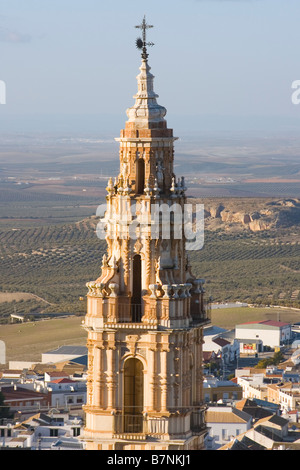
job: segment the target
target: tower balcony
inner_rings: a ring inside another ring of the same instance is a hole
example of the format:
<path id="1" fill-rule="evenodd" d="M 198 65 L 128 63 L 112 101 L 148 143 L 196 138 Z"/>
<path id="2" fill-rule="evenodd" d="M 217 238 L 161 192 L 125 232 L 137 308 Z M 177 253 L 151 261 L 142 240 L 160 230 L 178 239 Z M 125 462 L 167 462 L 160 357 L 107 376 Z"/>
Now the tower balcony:
<path id="1" fill-rule="evenodd" d="M 196 288 L 192 288 L 192 284 L 176 284 L 159 286 L 150 284 L 149 289 L 152 294 L 147 294 L 142 297 L 141 302 L 136 303 L 130 296 L 120 295 L 116 284 L 110 284 L 110 292 L 107 296 L 98 284 L 89 283 L 88 304 L 88 313 L 86 317 L 86 325 L 100 327 L 107 326 L 124 325 L 124 327 L 134 324 L 139 327 L 154 328 L 160 326 L 168 328 L 194 327 L 209 324 L 211 319 L 211 313 L 210 302 L 204 299 L 204 290 L 196 284 Z"/>
<path id="2" fill-rule="evenodd" d="M 192 407 L 191 409 L 175 410 L 171 412 L 159 413 L 147 413 L 145 412 L 135 413 L 115 412 L 113 418 L 113 433 L 115 437 L 126 439 L 145 439 L 148 437 L 160 437 L 171 438 L 179 434 L 186 435 L 190 433 L 194 435 L 201 434 L 206 431 L 205 414 L 205 406 L 200 407 Z"/>

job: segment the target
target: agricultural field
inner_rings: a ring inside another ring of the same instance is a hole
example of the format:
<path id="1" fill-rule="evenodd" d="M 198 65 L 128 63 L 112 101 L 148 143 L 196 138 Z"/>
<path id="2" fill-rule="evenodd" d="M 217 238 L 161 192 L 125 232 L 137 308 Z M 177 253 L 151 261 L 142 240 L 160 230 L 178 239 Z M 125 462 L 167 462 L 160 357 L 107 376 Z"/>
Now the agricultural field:
<path id="1" fill-rule="evenodd" d="M 249 322 L 255 322 L 269 320 L 280 321 L 290 323 L 296 323 L 300 321 L 300 309 L 296 309 L 273 307 L 235 307 L 233 308 L 222 308 L 212 309 L 212 315 L 211 320 L 212 324 L 227 329 L 234 329 L 237 324 Z"/>
<path id="2" fill-rule="evenodd" d="M 300 243 L 295 241 L 294 231 L 291 231 L 291 238 L 287 237 L 288 231 L 282 231 L 281 236 L 278 231 L 253 233 L 249 232 L 230 233 L 218 232 L 205 232 L 205 241 L 203 249 L 199 252 L 190 252 L 190 256 L 196 275 L 206 279 L 206 291 L 216 301 L 237 301 L 266 305 L 280 305 L 300 307 Z"/>
<path id="3" fill-rule="evenodd" d="M 85 304 L 86 282 L 93 280 L 100 274 L 102 259 L 106 246 L 104 241 L 98 239 L 95 232 L 97 221 L 95 215 L 80 221 L 66 224 L 50 225 L 29 228 L 0 230 L 0 260 L 1 264 L 0 291 L 0 321 L 6 324 L 11 313 L 50 312 L 67 312 L 83 315 L 85 311 Z M 254 233 L 247 231 L 229 233 L 220 230 L 205 232 L 205 242 L 202 250 L 196 252 L 188 251 L 195 275 L 206 279 L 206 292 L 216 302 L 241 301 L 261 305 L 275 304 L 298 307 L 300 303 L 300 246 L 293 231 L 290 239 L 286 230 L 280 236 L 279 232 L 263 232 Z"/>
<path id="4" fill-rule="evenodd" d="M 41 354 L 47 351 L 58 348 L 63 345 L 86 345 L 87 334 L 81 326 L 82 318 L 78 317 L 69 317 L 67 318 L 46 320 L 35 322 L 31 322 L 19 324 L 13 324 L 1 325 L 0 336 L 0 340 L 5 341 L 6 353 L 6 361 L 19 360 L 41 362 Z"/>
<path id="5" fill-rule="evenodd" d="M 2 294 L 0 298 L 0 321 L 6 322 L 11 313 L 28 313 L 36 311 L 49 312 L 65 312 L 75 313 L 79 315 L 85 313 L 85 304 L 80 298 L 86 294 L 86 282 L 92 280 L 99 275 L 102 257 L 104 252 L 104 243 L 95 235 L 96 219 L 92 217 L 80 222 L 71 224 L 52 226 L 46 226 L 16 230 L 6 230 L 0 231 L 0 251 L 1 273 L 0 290 Z M 14 298 L 8 302 L 8 293 L 14 293 Z M 18 298 L 16 292 L 28 293 Z"/>

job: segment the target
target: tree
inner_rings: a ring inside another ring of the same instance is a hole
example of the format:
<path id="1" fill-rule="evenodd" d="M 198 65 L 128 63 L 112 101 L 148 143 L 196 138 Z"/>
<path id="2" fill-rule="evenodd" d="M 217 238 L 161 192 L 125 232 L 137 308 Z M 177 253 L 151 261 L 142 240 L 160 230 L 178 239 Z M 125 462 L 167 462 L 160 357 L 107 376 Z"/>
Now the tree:
<path id="1" fill-rule="evenodd" d="M 282 361 L 284 360 L 284 357 L 282 352 L 280 351 L 276 351 L 278 352 L 274 353 L 273 357 L 271 357 L 263 359 L 260 360 L 257 365 L 256 368 L 260 368 L 263 369 L 271 365 L 277 365 Z"/>

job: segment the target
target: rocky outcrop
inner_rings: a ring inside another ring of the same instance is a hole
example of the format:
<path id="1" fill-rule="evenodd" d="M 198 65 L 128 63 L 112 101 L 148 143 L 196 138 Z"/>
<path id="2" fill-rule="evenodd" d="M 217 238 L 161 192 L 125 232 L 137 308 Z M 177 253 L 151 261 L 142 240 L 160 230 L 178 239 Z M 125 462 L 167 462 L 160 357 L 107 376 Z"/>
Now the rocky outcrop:
<path id="1" fill-rule="evenodd" d="M 205 224 L 208 229 L 224 228 L 225 229 L 246 229 L 254 232 L 275 229 L 281 227 L 300 226 L 300 199 L 254 199 L 232 198 L 220 201 L 216 199 L 200 201 L 204 204 L 205 212 Z"/>

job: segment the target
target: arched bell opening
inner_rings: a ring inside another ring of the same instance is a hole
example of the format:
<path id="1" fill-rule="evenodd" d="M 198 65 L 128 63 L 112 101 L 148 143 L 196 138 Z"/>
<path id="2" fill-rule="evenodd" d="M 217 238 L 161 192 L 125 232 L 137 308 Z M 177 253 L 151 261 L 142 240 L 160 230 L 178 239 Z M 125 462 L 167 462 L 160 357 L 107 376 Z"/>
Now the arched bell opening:
<path id="1" fill-rule="evenodd" d="M 131 317 L 133 322 L 140 322 L 142 314 L 142 263 L 141 256 L 137 254 L 133 258 L 132 273 L 133 271 L 132 286 L 131 312 Z"/>
<path id="2" fill-rule="evenodd" d="M 145 194 L 144 193 L 145 183 L 145 162 L 143 158 L 139 158 L 136 162 L 136 194 L 141 195 Z"/>
<path id="3" fill-rule="evenodd" d="M 143 417 L 144 395 L 144 371 L 143 364 L 138 358 L 128 358 L 124 365 L 123 408 L 123 426 L 124 432 L 135 433 L 139 433 L 143 432 Z"/>

